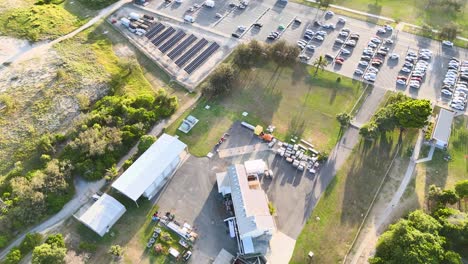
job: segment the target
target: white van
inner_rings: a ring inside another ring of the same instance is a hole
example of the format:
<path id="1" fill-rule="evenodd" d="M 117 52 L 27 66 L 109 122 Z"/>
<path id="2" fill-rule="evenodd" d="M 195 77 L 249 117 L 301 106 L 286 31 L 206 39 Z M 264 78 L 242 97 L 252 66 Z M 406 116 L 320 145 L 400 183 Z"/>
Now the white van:
<path id="1" fill-rule="evenodd" d="M 140 28 L 136 29 L 136 30 L 135 34 L 139 36 L 144 36 L 142 35 L 146 34 L 146 30 Z"/>
<path id="2" fill-rule="evenodd" d="M 195 22 L 195 20 L 192 16 L 188 15 L 187 14 L 184 18 L 185 23 L 186 22 L 193 23 Z"/>

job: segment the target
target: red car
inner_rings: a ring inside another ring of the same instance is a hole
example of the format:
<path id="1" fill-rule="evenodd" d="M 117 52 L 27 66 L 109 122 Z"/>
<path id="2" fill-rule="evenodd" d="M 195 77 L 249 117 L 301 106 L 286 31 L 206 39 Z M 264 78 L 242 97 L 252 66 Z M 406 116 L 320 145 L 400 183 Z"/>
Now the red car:
<path id="1" fill-rule="evenodd" d="M 345 59 L 341 57 L 337 57 L 335 60 L 335 63 L 339 64 L 343 64 L 344 60 Z"/>
<path id="2" fill-rule="evenodd" d="M 422 78 L 420 77 L 411 77 L 411 80 L 416 80 L 421 82 Z"/>
<path id="3" fill-rule="evenodd" d="M 405 76 L 398 76 L 397 79 L 405 80 L 405 82 L 408 78 Z"/>

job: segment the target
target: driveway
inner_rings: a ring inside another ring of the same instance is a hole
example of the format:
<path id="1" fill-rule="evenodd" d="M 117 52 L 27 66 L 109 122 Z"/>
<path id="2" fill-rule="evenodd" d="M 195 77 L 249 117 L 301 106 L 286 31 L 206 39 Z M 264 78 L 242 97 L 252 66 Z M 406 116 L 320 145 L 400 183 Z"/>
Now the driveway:
<path id="1" fill-rule="evenodd" d="M 175 219 L 180 223 L 186 222 L 195 228 L 195 232 L 199 234 L 199 237 L 195 244 L 191 263 L 211 263 L 222 248 L 233 254 L 237 252 L 237 247 L 236 240 L 230 238 L 228 229 L 223 220 L 228 217 L 225 211 L 222 197 L 218 192 L 216 185 L 216 178 L 215 173 L 225 171 L 226 164 L 219 160 L 211 160 L 207 158 L 198 158 L 190 156 L 178 170 L 164 191 L 160 196 L 158 203 L 161 212 L 165 212 L 169 211 L 175 215 Z"/>

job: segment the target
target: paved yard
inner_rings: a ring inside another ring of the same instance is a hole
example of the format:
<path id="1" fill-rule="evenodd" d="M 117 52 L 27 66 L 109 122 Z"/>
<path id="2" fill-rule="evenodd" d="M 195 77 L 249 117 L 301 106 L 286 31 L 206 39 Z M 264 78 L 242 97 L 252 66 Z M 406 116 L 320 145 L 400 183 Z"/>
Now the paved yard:
<path id="1" fill-rule="evenodd" d="M 227 216 L 224 209 L 223 200 L 217 190 L 215 173 L 224 171 L 225 165 L 222 161 L 210 160 L 206 158 L 201 158 L 189 157 L 176 173 L 161 196 L 158 202 L 160 212 L 164 213 L 170 211 L 176 215 L 175 220 L 181 223 L 186 222 L 194 227 L 199 235 L 199 238 L 195 244 L 191 263 L 208 263 L 215 258 L 221 249 L 225 249 L 233 254 L 237 252 L 236 240 L 229 237 L 229 230 L 223 221 Z"/>

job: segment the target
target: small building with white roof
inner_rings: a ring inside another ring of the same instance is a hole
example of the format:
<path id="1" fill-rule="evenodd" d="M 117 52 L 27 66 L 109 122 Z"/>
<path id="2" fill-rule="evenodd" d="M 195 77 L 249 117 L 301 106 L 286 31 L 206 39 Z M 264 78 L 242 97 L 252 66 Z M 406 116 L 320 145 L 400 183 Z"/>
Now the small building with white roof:
<path id="1" fill-rule="evenodd" d="M 158 193 L 181 162 L 186 152 L 186 145 L 175 137 L 164 134 L 154 143 L 112 184 L 112 187 L 136 202 L 142 196 L 150 199 Z"/>
<path id="2" fill-rule="evenodd" d="M 455 114 L 454 112 L 443 108 L 442 107 L 437 118 L 437 121 L 433 130 L 432 137 L 432 139 L 436 147 L 441 148 L 447 148 L 452 129 L 451 131 L 452 124 Z"/>
<path id="3" fill-rule="evenodd" d="M 104 193 L 101 197 L 90 206 L 86 208 L 82 208 L 78 213 L 74 215 L 76 219 L 91 229 L 95 232 L 102 237 L 107 233 L 110 229 L 120 218 L 126 211 L 126 207 L 114 198 Z"/>
<path id="4" fill-rule="evenodd" d="M 275 221 L 269 210 L 267 194 L 261 189 L 257 174 L 251 172 L 256 171 L 260 171 L 264 172 L 266 165 L 261 159 L 260 162 L 251 162 L 244 165 L 236 165 L 230 166 L 226 173 L 217 173 L 218 191 L 224 195 L 231 194 L 235 217 L 231 219 L 226 219 L 225 221 L 234 221 L 238 243 L 240 253 L 244 255 L 249 254 L 260 254 L 265 255 L 269 249 L 269 243 L 272 236 L 276 229 Z M 249 166 L 252 170 L 249 174 L 245 168 Z M 261 167 L 263 162 L 265 168 Z"/>

